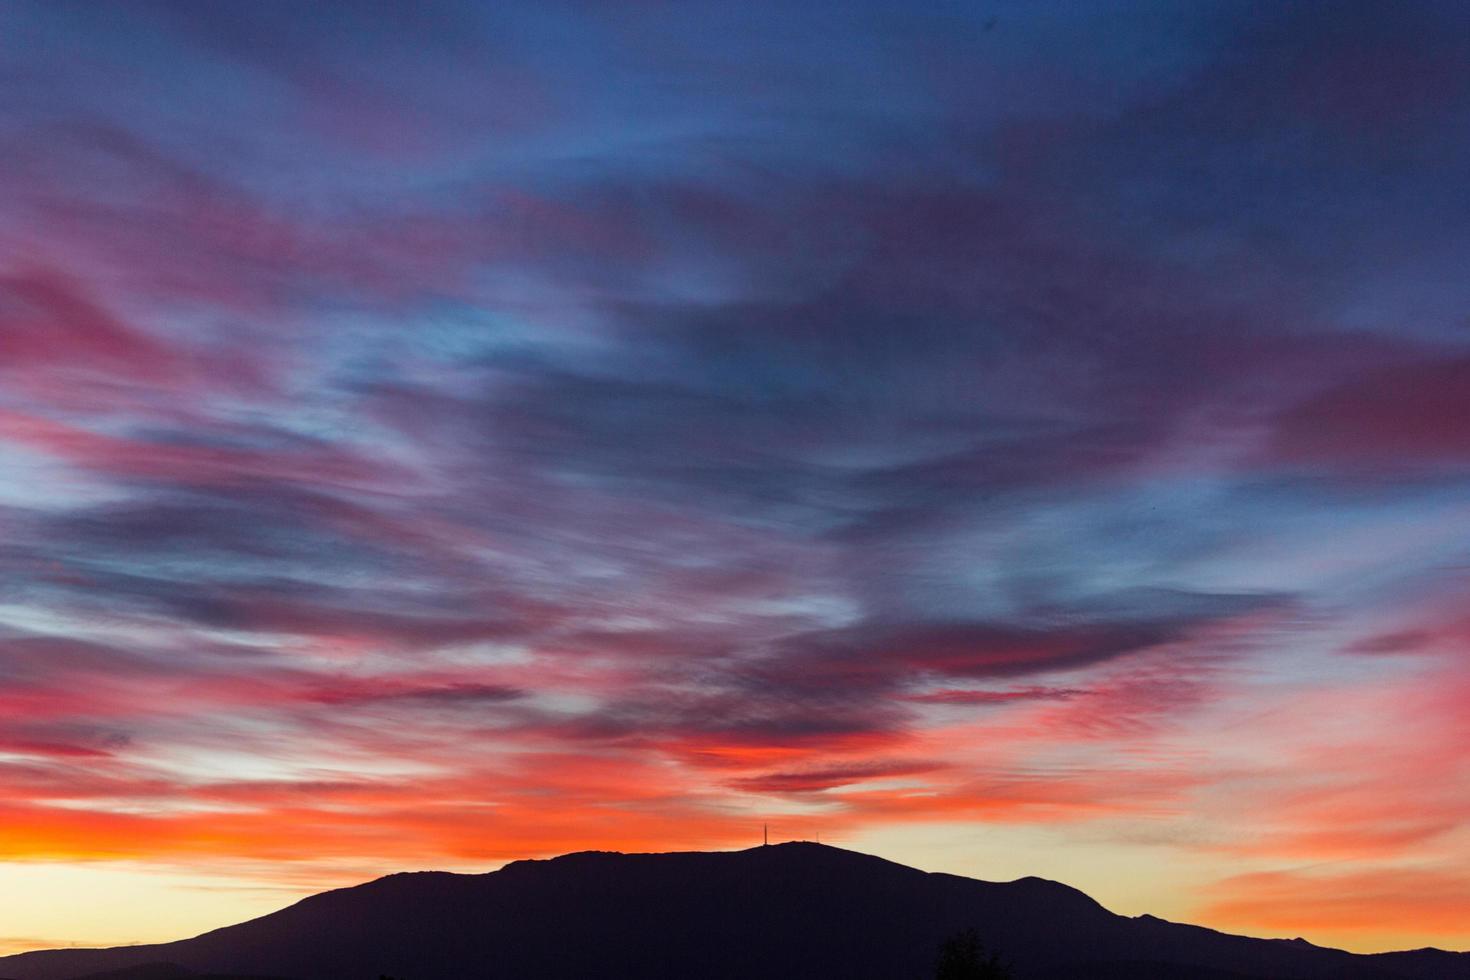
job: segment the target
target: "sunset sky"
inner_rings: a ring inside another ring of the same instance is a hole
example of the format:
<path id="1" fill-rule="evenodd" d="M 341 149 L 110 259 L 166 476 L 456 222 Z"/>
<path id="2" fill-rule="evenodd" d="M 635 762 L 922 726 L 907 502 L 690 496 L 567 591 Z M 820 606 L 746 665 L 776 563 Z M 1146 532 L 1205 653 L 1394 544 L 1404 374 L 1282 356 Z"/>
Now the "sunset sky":
<path id="1" fill-rule="evenodd" d="M 921 867 L 1001 880 L 1036 873 L 1081 887 L 1113 910 L 1361 949 L 1470 945 L 1470 12 L 1466 4 L 1118 2 L 626 3 L 19 3 L 0 4 L 0 951 L 177 938 L 276 909 L 310 892 L 404 869 L 490 870 L 510 859 L 584 849 L 715 849 L 812 836 Z"/>

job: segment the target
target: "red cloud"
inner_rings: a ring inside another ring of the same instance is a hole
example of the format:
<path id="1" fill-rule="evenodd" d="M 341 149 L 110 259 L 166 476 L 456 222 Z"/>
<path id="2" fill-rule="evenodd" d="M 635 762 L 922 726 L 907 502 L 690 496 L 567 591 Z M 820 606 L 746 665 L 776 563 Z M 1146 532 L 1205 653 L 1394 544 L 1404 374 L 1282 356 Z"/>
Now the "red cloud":
<path id="1" fill-rule="evenodd" d="M 1332 388 L 1289 409 L 1277 419 L 1271 450 L 1276 460 L 1287 463 L 1340 465 L 1355 469 L 1386 465 L 1414 467 L 1470 466 L 1470 427 L 1463 423 L 1470 415 L 1470 358 L 1451 358 L 1383 368 Z"/>
<path id="2" fill-rule="evenodd" d="M 1005 704 L 1028 701 L 1065 700 L 1087 694 L 1086 689 L 1031 686 L 1017 689 L 1001 690 L 946 689 L 908 695 L 905 700 L 918 703 L 965 705 Z"/>
<path id="3" fill-rule="evenodd" d="M 0 278 L 0 337 L 4 337 L 4 352 L 0 366 L 11 377 L 8 383 L 25 385 L 38 374 L 50 371 L 101 373 L 132 383 L 155 384 L 176 374 L 180 366 L 172 350 L 111 314 L 86 294 L 82 285 L 55 272 L 45 269 Z"/>

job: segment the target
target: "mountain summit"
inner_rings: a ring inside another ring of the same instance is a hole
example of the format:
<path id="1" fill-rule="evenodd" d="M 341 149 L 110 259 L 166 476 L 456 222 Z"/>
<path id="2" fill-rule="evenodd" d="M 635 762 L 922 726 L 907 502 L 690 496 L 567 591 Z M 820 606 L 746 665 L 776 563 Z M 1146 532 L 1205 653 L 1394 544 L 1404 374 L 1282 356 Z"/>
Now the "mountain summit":
<path id="1" fill-rule="evenodd" d="M 1470 980 L 1470 954 L 1429 950 L 1359 956 L 1294 940 L 1252 939 L 1152 918 L 1116 916 L 1076 889 L 1037 877 L 997 883 L 921 871 L 861 853 L 810 843 L 787 843 L 734 852 L 637 854 L 579 852 L 547 860 L 518 860 L 491 874 L 405 873 L 311 897 L 273 914 L 174 943 L 95 950 L 50 950 L 0 958 L 0 976 L 23 980 L 101 979 L 152 980 L 205 976 L 297 980 L 373 980 L 381 975 L 413 980 L 586 980 L 841 978 L 845 980 L 924 980 L 933 976 L 936 951 L 945 938 L 970 928 L 1013 965 L 1017 980 L 1166 980 L 1260 980 L 1282 978 Z"/>

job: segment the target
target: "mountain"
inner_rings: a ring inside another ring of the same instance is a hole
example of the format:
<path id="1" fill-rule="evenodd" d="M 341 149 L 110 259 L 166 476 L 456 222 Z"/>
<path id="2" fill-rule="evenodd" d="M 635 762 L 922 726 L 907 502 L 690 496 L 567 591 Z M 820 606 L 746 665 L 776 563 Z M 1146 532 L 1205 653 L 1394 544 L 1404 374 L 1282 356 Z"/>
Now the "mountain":
<path id="1" fill-rule="evenodd" d="M 162 980 L 252 976 L 290 980 L 374 980 L 382 974 L 407 980 L 602 980 L 836 978 L 851 980 L 921 980 L 932 976 L 937 947 L 946 937 L 970 927 L 1014 965 L 1018 980 L 1256 980 L 1285 978 L 1351 980 L 1470 980 L 1470 954 L 1428 950 L 1359 956 L 1298 941 L 1239 937 L 1146 916 L 1116 916 L 1077 889 L 1035 877 L 997 883 L 917 870 L 861 853 L 809 843 L 788 843 L 736 852 L 644 854 L 581 852 L 547 860 L 516 861 L 491 874 L 407 873 L 310 897 L 277 913 L 179 942 L 101 950 L 53 949 L 0 958 L 0 975 L 20 980 L 104 980 Z"/>
<path id="2" fill-rule="evenodd" d="M 82 980 L 284 980 L 280 978 L 217 974 L 202 974 L 171 963 L 151 963 L 87 975 Z"/>

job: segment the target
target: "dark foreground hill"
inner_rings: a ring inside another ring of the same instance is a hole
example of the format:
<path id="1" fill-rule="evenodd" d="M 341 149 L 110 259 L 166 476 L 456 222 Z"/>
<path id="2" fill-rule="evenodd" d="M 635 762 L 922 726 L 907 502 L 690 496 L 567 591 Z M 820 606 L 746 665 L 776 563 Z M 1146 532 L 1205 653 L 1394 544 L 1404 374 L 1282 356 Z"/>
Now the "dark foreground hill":
<path id="1" fill-rule="evenodd" d="M 740 980 L 790 978 L 861 980 L 921 980 L 932 976 L 936 950 L 944 938 L 969 927 L 1012 962 L 1019 980 L 1258 980 L 1262 978 L 1470 980 L 1470 954 L 1427 950 L 1363 956 L 1292 941 L 1243 938 L 1148 917 L 1118 917 L 1075 889 L 1038 878 L 994 883 L 916 870 L 863 854 L 809 843 L 791 843 L 728 853 L 623 854 L 587 852 L 541 861 L 520 861 L 483 876 L 432 872 L 396 875 L 315 896 L 271 915 L 174 943 L 109 949 L 40 951 L 0 959 L 0 975 L 21 980 L 72 980 L 111 972 L 115 980 L 164 980 L 196 976 L 306 980 L 373 980 L 383 974 L 408 980 Z"/>

